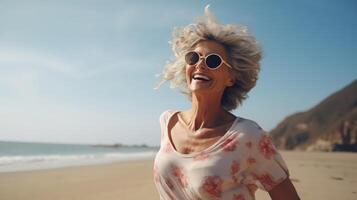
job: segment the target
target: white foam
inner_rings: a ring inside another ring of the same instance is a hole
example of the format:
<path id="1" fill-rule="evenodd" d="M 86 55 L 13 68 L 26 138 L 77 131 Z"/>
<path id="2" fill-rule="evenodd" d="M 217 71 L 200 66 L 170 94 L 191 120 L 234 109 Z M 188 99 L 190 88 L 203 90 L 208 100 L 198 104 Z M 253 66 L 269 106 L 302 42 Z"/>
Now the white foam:
<path id="1" fill-rule="evenodd" d="M 6 172 L 23 171 L 45 169 L 57 168 L 71 166 L 91 165 L 96 164 L 103 164 L 121 161 L 137 160 L 148 159 L 153 159 L 156 153 L 154 150 L 149 152 L 125 153 L 117 153 L 95 154 L 89 154 L 67 155 L 47 155 L 25 156 L 0 156 L 0 172 Z"/>

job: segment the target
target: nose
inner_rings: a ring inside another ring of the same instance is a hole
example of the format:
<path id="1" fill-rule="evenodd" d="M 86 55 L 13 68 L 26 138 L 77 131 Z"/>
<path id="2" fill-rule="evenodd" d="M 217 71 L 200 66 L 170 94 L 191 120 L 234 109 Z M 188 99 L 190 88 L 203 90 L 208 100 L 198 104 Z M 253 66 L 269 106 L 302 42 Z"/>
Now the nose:
<path id="1" fill-rule="evenodd" d="M 205 69 L 206 67 L 206 65 L 204 61 L 205 59 L 204 58 L 200 58 L 200 59 L 196 65 L 195 67 L 198 69 Z"/>

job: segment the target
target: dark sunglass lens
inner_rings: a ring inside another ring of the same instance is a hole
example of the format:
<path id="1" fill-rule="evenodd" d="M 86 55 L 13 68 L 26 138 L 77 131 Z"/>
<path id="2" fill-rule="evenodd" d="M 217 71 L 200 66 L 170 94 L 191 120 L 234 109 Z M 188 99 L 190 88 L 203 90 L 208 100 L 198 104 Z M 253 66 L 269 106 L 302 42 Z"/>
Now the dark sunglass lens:
<path id="1" fill-rule="evenodd" d="M 192 65 L 196 64 L 199 60 L 199 55 L 195 52 L 190 52 L 185 55 L 185 60 L 187 64 Z"/>
<path id="2" fill-rule="evenodd" d="M 217 55 L 211 54 L 213 55 L 209 55 L 206 59 L 206 63 L 207 67 L 211 68 L 213 69 L 218 67 L 218 65 L 219 67 L 222 61 L 221 58 Z"/>

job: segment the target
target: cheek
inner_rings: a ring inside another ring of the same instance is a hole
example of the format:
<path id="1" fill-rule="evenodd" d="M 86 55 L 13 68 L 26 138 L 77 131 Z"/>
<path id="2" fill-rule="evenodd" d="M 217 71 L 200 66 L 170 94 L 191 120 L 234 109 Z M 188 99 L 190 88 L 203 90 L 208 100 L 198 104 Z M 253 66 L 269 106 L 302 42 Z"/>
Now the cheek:
<path id="1" fill-rule="evenodd" d="M 192 73 L 193 67 L 187 66 L 185 68 L 185 74 L 187 81 L 189 81 Z"/>
<path id="2" fill-rule="evenodd" d="M 221 71 L 220 73 L 216 74 L 216 76 L 214 77 L 216 84 L 215 83 L 216 87 L 223 88 L 227 87 L 228 81 L 230 78 L 229 74 L 228 73 L 228 72 Z"/>
<path id="3" fill-rule="evenodd" d="M 225 82 L 226 82 L 231 79 L 231 75 L 229 71 L 228 70 L 224 70 L 223 72 L 222 70 L 221 77 L 222 81 Z"/>

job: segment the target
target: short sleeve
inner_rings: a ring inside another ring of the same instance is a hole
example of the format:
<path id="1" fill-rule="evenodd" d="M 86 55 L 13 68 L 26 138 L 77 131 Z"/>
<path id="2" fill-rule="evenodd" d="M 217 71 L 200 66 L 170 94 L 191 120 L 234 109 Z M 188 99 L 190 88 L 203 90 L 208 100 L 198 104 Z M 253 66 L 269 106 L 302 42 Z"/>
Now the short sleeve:
<path id="1" fill-rule="evenodd" d="M 173 110 L 167 110 L 163 112 L 162 112 L 159 118 L 159 122 L 161 131 L 161 141 L 162 143 L 165 138 L 165 134 L 167 126 L 167 121 L 170 115 L 172 114 Z"/>
<path id="2" fill-rule="evenodd" d="M 165 124 L 167 113 L 167 111 L 165 111 L 161 113 L 159 117 L 159 122 L 161 130 L 162 133 L 162 129 Z"/>
<path id="3" fill-rule="evenodd" d="M 255 161 L 254 165 L 252 165 L 250 173 L 254 178 L 257 186 L 261 189 L 266 191 L 270 191 L 272 189 L 277 185 L 289 177 L 289 172 L 287 166 L 282 157 L 274 145 L 271 136 L 265 131 L 258 126 L 259 128 L 254 130 L 254 132 L 252 135 L 252 147 L 251 156 Z"/>

